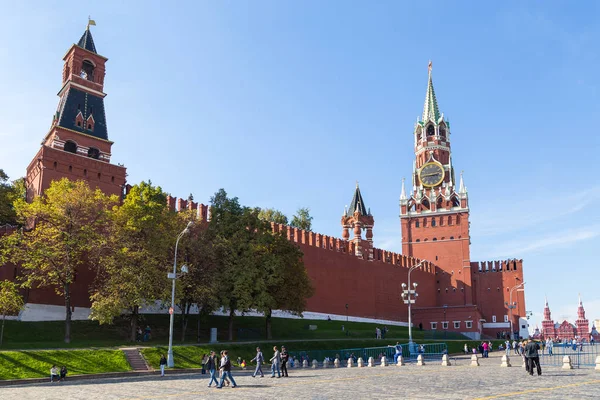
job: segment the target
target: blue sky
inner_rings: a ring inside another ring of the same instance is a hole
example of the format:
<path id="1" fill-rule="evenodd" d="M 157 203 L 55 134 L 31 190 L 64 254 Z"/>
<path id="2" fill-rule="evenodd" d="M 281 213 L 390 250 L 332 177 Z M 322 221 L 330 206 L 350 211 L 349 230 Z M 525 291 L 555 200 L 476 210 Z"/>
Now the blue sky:
<path id="1" fill-rule="evenodd" d="M 600 28 L 592 16 L 600 12 L 597 2 L 510 1 L 492 5 L 479 2 L 401 2 L 273 1 L 168 2 L 148 1 L 15 2 L 1 0 L 0 45 L 0 165 L 12 178 L 21 177 L 50 125 L 58 101 L 64 53 L 82 35 L 89 13 L 98 25 L 92 29 L 98 52 L 109 58 L 105 83 L 107 122 L 113 146 L 113 161 L 127 165 L 130 184 L 149 179 L 174 195 L 206 202 L 221 186 L 248 206 L 276 207 L 291 216 L 299 206 L 311 207 L 315 231 L 340 237 L 340 217 L 358 179 L 365 201 L 375 217 L 374 237 L 377 247 L 401 251 L 398 205 L 402 177 L 410 177 L 413 157 L 413 124 L 422 111 L 427 79 L 427 61 L 433 60 L 433 77 L 440 109 L 452 123 L 453 162 L 457 172 L 463 170 L 469 192 L 471 212 L 472 260 L 524 258 L 527 310 L 534 311 L 534 325 L 542 312 L 544 297 L 547 293 L 555 319 L 575 318 L 579 291 L 590 319 L 600 318 L 600 295 L 595 251 L 600 235 L 600 182 L 597 163 L 600 140 L 594 125 L 599 113 L 600 56 L 597 50 Z"/>

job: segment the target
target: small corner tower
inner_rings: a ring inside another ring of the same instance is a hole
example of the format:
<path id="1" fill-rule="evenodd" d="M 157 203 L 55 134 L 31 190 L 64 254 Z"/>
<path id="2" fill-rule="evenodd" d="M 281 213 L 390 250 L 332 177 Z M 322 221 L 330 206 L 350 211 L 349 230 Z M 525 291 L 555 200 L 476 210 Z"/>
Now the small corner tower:
<path id="1" fill-rule="evenodd" d="M 350 206 L 345 208 L 344 213 L 341 220 L 341 224 L 343 229 L 342 236 L 344 240 L 348 240 L 355 245 L 355 255 L 362 258 L 366 253 L 369 260 L 373 260 L 373 234 L 372 230 L 374 225 L 374 220 L 369 209 L 366 207 L 357 181 L 356 188 Z M 365 239 L 362 238 L 362 231 L 366 229 Z M 354 236 L 350 239 L 350 230 L 353 231 Z"/>
<path id="2" fill-rule="evenodd" d="M 86 180 L 91 187 L 98 188 L 108 194 L 121 194 L 126 178 L 126 168 L 120 165 L 110 164 L 112 143 L 108 138 L 104 101 L 106 95 L 104 91 L 105 65 L 107 58 L 98 54 L 89 25 L 95 25 L 94 20 L 89 20 L 86 29 L 77 43 L 72 45 L 63 57 L 64 63 L 58 108 L 53 115 L 50 129 L 43 139 L 41 148 L 28 166 L 26 179 L 28 200 L 43 193 L 49 186 L 52 181 L 66 177 L 72 180 Z"/>

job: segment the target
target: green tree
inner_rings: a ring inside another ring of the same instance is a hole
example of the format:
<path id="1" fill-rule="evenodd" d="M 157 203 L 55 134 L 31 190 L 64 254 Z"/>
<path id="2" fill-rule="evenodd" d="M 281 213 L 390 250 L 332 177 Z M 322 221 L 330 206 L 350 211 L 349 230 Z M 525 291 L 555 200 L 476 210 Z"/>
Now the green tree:
<path id="1" fill-rule="evenodd" d="M 78 272 L 85 268 L 94 269 L 98 264 L 104 246 L 109 217 L 109 209 L 118 202 L 118 195 L 108 196 L 98 189 L 93 190 L 83 181 L 71 181 L 65 178 L 59 181 L 54 181 L 42 196 L 37 196 L 30 204 L 19 198 L 14 204 L 18 223 L 34 225 L 32 229 L 14 233 L 5 239 L 5 249 L 8 253 L 8 260 L 21 266 L 23 287 L 53 287 L 58 294 L 64 297 L 66 315 L 65 320 L 65 342 L 69 343 L 71 339 L 71 288 Z"/>
<path id="2" fill-rule="evenodd" d="M 0 168 L 0 225 L 9 224 L 14 226 L 17 222 L 17 216 L 14 204 L 18 199 L 25 199 L 25 186 L 24 179 L 21 178 L 9 183 L 7 174 Z"/>
<path id="3" fill-rule="evenodd" d="M 208 225 L 207 231 L 214 250 L 218 273 L 216 275 L 218 303 L 229 311 L 228 335 L 229 340 L 233 340 L 233 323 L 236 311 L 247 311 L 253 303 L 252 298 L 253 293 L 251 285 L 256 263 L 253 252 L 253 244 L 260 233 L 257 231 L 258 211 L 240 205 L 237 197 L 229 198 L 225 190 L 221 189 L 211 198 L 211 221 Z"/>
<path id="4" fill-rule="evenodd" d="M 190 228 L 189 239 L 184 244 L 182 249 L 189 272 L 178 279 L 176 301 L 182 311 L 182 342 L 185 339 L 191 307 L 195 305 L 199 308 L 198 331 L 198 341 L 200 341 L 200 320 L 204 319 L 218 307 L 217 276 L 217 262 L 212 244 L 208 238 L 206 226 L 198 222 Z M 186 223 L 191 220 L 191 216 L 181 215 L 181 220 Z"/>
<path id="5" fill-rule="evenodd" d="M 306 299 L 313 295 L 314 291 L 302 259 L 303 255 L 298 246 L 288 240 L 283 232 L 272 232 L 268 227 L 264 230 L 260 241 L 255 248 L 255 257 L 258 261 L 257 265 L 252 308 L 265 314 L 266 339 L 272 339 L 271 319 L 272 315 L 272 310 L 277 309 L 301 316 L 306 306 Z"/>
<path id="6" fill-rule="evenodd" d="M 7 315 L 13 315 L 18 313 L 24 306 L 23 300 L 18 291 L 18 285 L 14 282 L 5 280 L 0 282 L 0 314 L 2 314 L 2 326 L 0 332 L 0 346 L 2 346 L 5 321 Z"/>
<path id="7" fill-rule="evenodd" d="M 168 297 L 170 285 L 167 275 L 173 258 L 172 250 L 174 246 L 178 227 L 176 213 L 168 209 L 165 194 L 160 187 L 155 187 L 149 182 L 143 182 L 132 187 L 122 205 L 113 209 L 108 244 L 109 249 L 102 258 L 102 267 L 99 274 L 100 278 L 91 297 L 92 305 L 91 318 L 102 323 L 112 323 L 115 318 L 127 312 L 130 318 L 130 339 L 135 341 L 140 307 Z"/>
<path id="8" fill-rule="evenodd" d="M 313 218 L 310 214 L 310 209 L 306 207 L 300 207 L 297 211 L 293 217 L 290 226 L 308 231 L 312 231 L 312 222 Z"/>
<path id="9" fill-rule="evenodd" d="M 288 220 L 287 216 L 280 211 L 272 208 L 268 208 L 264 209 L 260 209 L 258 216 L 261 220 L 287 225 L 288 224 Z"/>

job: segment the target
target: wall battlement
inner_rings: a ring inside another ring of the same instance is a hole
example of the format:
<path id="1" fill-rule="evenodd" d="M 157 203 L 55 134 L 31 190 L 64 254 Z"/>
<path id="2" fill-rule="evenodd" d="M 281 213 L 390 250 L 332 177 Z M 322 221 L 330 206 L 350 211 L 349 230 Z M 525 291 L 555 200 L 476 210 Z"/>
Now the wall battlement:
<path id="1" fill-rule="evenodd" d="M 482 261 L 471 262 L 470 264 L 472 273 L 473 274 L 495 272 L 507 272 L 522 271 L 523 263 L 523 259 L 510 259 L 506 260 Z"/>
<path id="2" fill-rule="evenodd" d="M 361 256 L 355 256 L 355 243 L 335 237 L 296 228 L 284 224 L 270 223 L 274 232 L 281 232 L 292 242 L 344 254 L 369 261 L 368 254 L 364 254 Z M 377 248 L 372 248 L 373 256 L 371 261 L 394 265 L 405 268 L 410 268 L 421 261 L 416 258 Z M 178 212 L 184 210 L 196 210 L 198 218 L 204 221 L 210 220 L 210 206 L 200 203 L 190 202 L 181 198 L 174 197 L 169 195 L 167 198 L 167 203 L 170 210 Z M 435 273 L 435 264 L 426 261 L 420 269 L 426 272 Z"/>

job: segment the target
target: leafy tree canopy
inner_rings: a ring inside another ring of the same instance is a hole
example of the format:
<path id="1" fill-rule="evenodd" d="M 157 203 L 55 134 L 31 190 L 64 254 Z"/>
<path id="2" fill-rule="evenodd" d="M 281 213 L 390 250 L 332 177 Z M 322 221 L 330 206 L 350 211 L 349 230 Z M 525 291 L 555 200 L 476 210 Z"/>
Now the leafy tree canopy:
<path id="1" fill-rule="evenodd" d="M 287 216 L 280 211 L 272 208 L 268 208 L 264 209 L 260 209 L 258 213 L 258 218 L 265 221 L 270 222 L 287 225 L 288 224 L 288 220 Z"/>
<path id="2" fill-rule="evenodd" d="M 302 207 L 297 210 L 296 215 L 294 215 L 290 224 L 293 227 L 305 230 L 306 231 L 312 231 L 312 222 L 313 218 L 310 214 L 310 209 L 307 207 Z"/>

